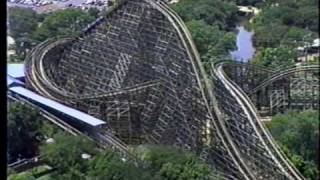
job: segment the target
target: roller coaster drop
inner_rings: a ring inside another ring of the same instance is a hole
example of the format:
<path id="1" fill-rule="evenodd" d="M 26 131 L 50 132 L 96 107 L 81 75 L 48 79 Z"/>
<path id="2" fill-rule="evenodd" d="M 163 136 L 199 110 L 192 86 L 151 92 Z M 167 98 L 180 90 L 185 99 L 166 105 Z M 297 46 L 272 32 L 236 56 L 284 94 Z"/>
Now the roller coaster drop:
<path id="1" fill-rule="evenodd" d="M 259 113 L 268 115 L 291 109 L 319 108 L 319 66 L 302 67 L 281 72 L 276 72 L 245 64 L 235 63 L 222 63 L 213 65 L 211 73 L 206 73 L 200 61 L 199 55 L 188 30 L 177 14 L 160 1 L 146 0 L 124 0 L 90 26 L 77 38 L 67 38 L 53 39 L 43 42 L 30 52 L 26 60 L 26 80 L 28 87 L 42 95 L 80 110 L 105 121 L 107 125 L 103 128 L 105 132 L 118 138 L 119 143 L 110 143 L 116 147 L 120 143 L 122 149 L 125 144 L 165 144 L 174 145 L 193 152 L 213 167 L 226 179 L 304 179 L 283 154 L 261 122 Z"/>

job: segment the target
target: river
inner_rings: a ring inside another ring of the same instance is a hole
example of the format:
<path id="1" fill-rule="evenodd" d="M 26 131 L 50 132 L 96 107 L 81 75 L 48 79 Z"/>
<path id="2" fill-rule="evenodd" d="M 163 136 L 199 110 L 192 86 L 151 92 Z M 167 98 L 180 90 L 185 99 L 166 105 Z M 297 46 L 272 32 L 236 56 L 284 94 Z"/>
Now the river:
<path id="1" fill-rule="evenodd" d="M 253 45 L 252 38 L 255 32 L 247 30 L 244 26 L 240 24 L 236 28 L 238 32 L 237 37 L 236 44 L 238 49 L 232 52 L 231 53 L 232 58 L 237 61 L 241 61 L 246 62 L 253 58 L 253 57 L 255 53 L 255 49 Z"/>

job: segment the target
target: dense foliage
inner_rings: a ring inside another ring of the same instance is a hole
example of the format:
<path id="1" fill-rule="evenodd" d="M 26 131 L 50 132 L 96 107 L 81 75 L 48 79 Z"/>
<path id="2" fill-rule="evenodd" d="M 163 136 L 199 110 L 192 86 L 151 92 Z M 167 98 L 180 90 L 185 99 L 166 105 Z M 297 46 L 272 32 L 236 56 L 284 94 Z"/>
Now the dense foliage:
<path id="1" fill-rule="evenodd" d="M 254 38 L 253 40 L 258 52 L 254 61 L 252 62 L 272 68 L 288 67 L 292 67 L 295 62 L 297 62 L 299 56 L 306 55 L 306 52 L 298 51 L 298 47 L 310 46 L 314 39 L 318 37 L 318 30 L 319 23 L 318 19 L 319 15 L 318 6 L 318 1 L 312 0 L 303 0 L 299 1 L 285 0 L 270 0 L 263 3 L 261 14 L 260 12 L 254 19 L 252 26 L 255 32 Z"/>
<path id="2" fill-rule="evenodd" d="M 197 46 L 197 48 L 200 54 L 204 54 L 208 53 L 210 49 L 214 49 L 216 50 L 216 54 L 228 54 L 230 50 L 235 50 L 236 46 L 234 42 L 235 41 L 235 37 L 234 33 L 230 33 L 220 30 L 217 26 L 213 26 L 206 24 L 204 21 L 192 20 L 186 23 L 187 26 L 190 30 L 194 40 Z"/>
<path id="3" fill-rule="evenodd" d="M 298 57 L 298 53 L 296 49 L 284 46 L 279 46 L 281 47 L 271 48 L 265 48 L 258 52 L 256 56 L 255 61 L 252 62 L 255 63 L 255 64 L 275 69 L 275 70 L 278 69 L 291 68 L 295 66 L 295 61 Z"/>
<path id="4" fill-rule="evenodd" d="M 22 61 L 26 55 L 27 51 L 31 49 L 33 42 L 31 36 L 31 35 L 37 28 L 38 17 L 35 11 L 34 11 L 30 9 L 23 8 L 13 7 L 8 10 L 8 29 L 9 29 L 8 33 L 15 41 L 15 45 L 11 48 L 16 51 L 16 55 L 12 55 L 11 60 L 16 62 L 17 61 Z"/>
<path id="5" fill-rule="evenodd" d="M 215 25 L 224 30 L 229 29 L 231 28 L 229 27 L 234 27 L 237 19 L 237 8 L 235 4 L 231 2 L 226 2 L 219 0 L 184 0 L 180 2 L 172 6 L 172 7 L 181 17 L 184 21 L 198 20 L 202 20 L 208 24 L 211 25 Z"/>
<path id="6" fill-rule="evenodd" d="M 303 41 L 310 41 L 317 36 L 319 23 L 318 19 L 319 15 L 318 6 L 318 1 L 312 0 L 301 0 L 297 1 L 287 0 L 273 0 L 267 2 L 262 11 L 254 20 L 255 38 L 255 44 L 259 47 L 276 47 L 283 43 L 295 46 Z"/>
<path id="7" fill-rule="evenodd" d="M 50 38 L 58 36 L 76 36 L 81 30 L 98 17 L 99 13 L 98 9 L 90 8 L 87 12 L 77 9 L 69 9 L 61 10 L 48 14 L 38 14 L 34 11 L 30 9 L 24 8 L 14 7 L 8 9 L 9 21 L 9 35 L 15 40 L 15 44 L 12 48 L 16 51 L 16 54 L 8 58 L 10 62 L 14 61 L 16 62 L 23 61 L 25 57 L 27 52 L 38 43 Z"/>
<path id="8" fill-rule="evenodd" d="M 318 167 L 319 161 L 319 112 L 315 111 L 307 111 L 299 113 L 295 112 L 290 112 L 286 114 L 280 115 L 275 116 L 270 123 L 267 124 L 267 126 L 275 140 L 277 141 L 282 149 L 293 163 L 304 176 L 310 179 L 314 180 L 319 179 L 319 171 Z"/>
<path id="9" fill-rule="evenodd" d="M 161 180 L 164 179 L 168 180 L 183 179 L 188 180 L 201 179 L 205 180 L 206 179 L 219 179 L 215 172 L 206 165 L 201 162 L 196 156 L 192 154 L 176 148 L 163 146 L 151 146 L 141 145 L 135 149 L 135 154 L 148 164 L 147 168 L 148 168 L 151 173 L 153 178 Z"/>
<path id="10" fill-rule="evenodd" d="M 24 172 L 17 174 L 13 174 L 8 177 L 8 180 L 37 180 L 37 178 L 30 172 Z"/>
<path id="11" fill-rule="evenodd" d="M 47 164 L 54 167 L 58 167 L 56 171 L 50 174 L 46 175 L 46 179 L 76 179 L 119 180 L 148 180 L 152 179 L 157 180 L 174 180 L 178 179 L 189 180 L 199 179 L 204 180 L 209 180 L 220 179 L 218 175 L 216 175 L 214 171 L 204 164 L 195 156 L 182 150 L 171 147 L 157 146 L 141 145 L 137 147 L 133 147 L 132 150 L 136 156 L 142 160 L 138 165 L 120 156 L 116 151 L 109 149 L 98 151 L 93 144 L 84 137 L 72 136 L 65 134 L 58 134 L 54 137 L 55 142 L 51 144 L 43 144 L 41 147 L 41 155 Z M 24 173 L 14 174 L 16 173 L 11 174 L 9 179 L 13 180 L 22 179 L 31 179 L 35 177 L 37 173 L 24 172 Z M 88 153 L 93 156 L 89 159 L 82 159 L 80 155 L 84 153 Z"/>
<path id="12" fill-rule="evenodd" d="M 37 28 L 33 35 L 33 39 L 40 42 L 52 37 L 59 36 L 76 36 L 84 28 L 90 23 L 95 20 L 95 17 L 84 11 L 77 9 L 67 9 L 63 10 L 60 10 L 53 13 L 46 17 L 39 28 Z M 95 12 L 91 12 L 94 10 L 92 10 L 89 12 L 95 16 Z"/>
<path id="13" fill-rule="evenodd" d="M 20 103 L 10 102 L 8 108 L 7 132 L 8 144 L 8 149 L 7 154 L 9 163 L 16 161 L 18 158 L 22 158 L 33 157 L 37 150 L 38 142 L 36 138 L 39 134 L 39 127 L 41 126 L 43 119 L 36 110 L 32 110 L 24 105 Z"/>
<path id="14" fill-rule="evenodd" d="M 183 179 L 187 180 L 200 179 L 217 179 L 215 172 L 202 162 L 194 155 L 185 151 L 171 147 L 142 145 L 137 147 L 132 147 L 131 151 L 142 161 L 138 165 L 122 157 L 114 150 L 109 149 L 103 150 L 97 147 L 95 143 L 87 138 L 82 136 L 73 136 L 62 131 L 47 122 L 40 115 L 38 111 L 30 108 L 20 103 L 10 102 L 8 112 L 9 116 L 8 123 L 8 156 L 11 161 L 15 161 L 18 156 L 25 157 L 32 157 L 37 155 L 41 156 L 44 163 L 56 169 L 54 172 L 40 178 L 43 179 L 92 179 L 137 180 L 147 180 L 151 179 L 162 180 L 164 179 L 169 180 Z M 16 173 L 9 169 L 9 179 L 14 180 L 23 180 L 36 179 L 39 170 L 35 171 L 32 170 L 21 173 Z M 87 154 L 91 156 L 89 159 L 83 159 L 82 154 Z M 49 137 L 53 138 L 53 142 L 49 143 L 45 141 Z"/>
<path id="15" fill-rule="evenodd" d="M 16 39 L 24 37 L 28 37 L 31 33 L 35 31 L 37 27 L 37 16 L 36 12 L 30 9 L 24 8 L 13 7 L 8 10 L 8 14 L 9 30 L 9 35 Z"/>
<path id="16" fill-rule="evenodd" d="M 140 167 L 135 166 L 132 162 L 128 162 L 124 159 L 119 156 L 115 151 L 110 150 L 106 150 L 101 153 L 102 154 L 97 155 L 94 159 L 90 161 L 88 165 L 87 176 L 88 177 L 95 179 L 99 179 L 103 180 L 104 179 L 127 180 L 145 180 L 152 179 L 149 171 Z"/>
<path id="17" fill-rule="evenodd" d="M 137 180 L 147 180 L 151 179 L 160 180 L 164 179 L 169 180 L 184 179 L 188 180 L 199 179 L 217 179 L 215 173 L 208 166 L 204 164 L 195 156 L 189 153 L 171 147 L 153 146 L 140 146 L 136 148 L 133 148 L 133 153 L 145 163 L 138 165 L 121 157 L 117 152 L 109 149 L 97 153 L 91 145 L 88 146 L 88 142 L 81 141 L 78 137 L 73 137 L 65 138 L 61 137 L 55 138 L 57 143 L 49 145 L 44 145 L 42 148 L 48 164 L 58 167 L 59 170 L 51 176 L 57 179 L 81 179 L 85 178 L 94 179 Z M 85 152 L 92 154 L 90 155 L 95 155 L 92 159 L 88 160 L 81 159 L 80 155 Z"/>
<path id="18" fill-rule="evenodd" d="M 60 170 L 66 171 L 75 167 L 79 167 L 83 166 L 81 159 L 81 154 L 84 153 L 94 154 L 96 153 L 95 148 L 95 144 L 91 141 L 84 137 L 80 137 L 72 136 L 64 133 L 54 134 L 53 139 L 58 143 L 44 144 L 40 147 L 40 153 L 42 157 L 43 155 L 44 160 L 54 167 L 59 167 Z"/>
<path id="19" fill-rule="evenodd" d="M 229 52 L 236 49 L 236 38 L 235 33 L 231 31 L 235 26 L 237 19 L 237 8 L 235 4 L 231 2 L 216 0 L 185 0 L 173 5 L 172 7 L 182 18 L 186 23 L 187 26 L 190 31 L 200 55 L 201 59 L 204 63 L 210 63 L 215 62 L 219 60 L 226 59 L 230 59 L 230 55 Z"/>
<path id="20" fill-rule="evenodd" d="M 31 108 L 21 103 L 17 102 L 10 102 L 9 100 L 8 105 L 7 113 L 8 111 L 7 129 L 8 149 L 7 153 L 8 159 L 8 163 L 12 163 L 20 158 L 29 158 L 34 156 L 38 153 L 41 142 L 46 139 L 53 136 L 55 134 L 63 132 L 57 126 L 52 124 L 47 120 L 42 117 L 37 109 Z"/>

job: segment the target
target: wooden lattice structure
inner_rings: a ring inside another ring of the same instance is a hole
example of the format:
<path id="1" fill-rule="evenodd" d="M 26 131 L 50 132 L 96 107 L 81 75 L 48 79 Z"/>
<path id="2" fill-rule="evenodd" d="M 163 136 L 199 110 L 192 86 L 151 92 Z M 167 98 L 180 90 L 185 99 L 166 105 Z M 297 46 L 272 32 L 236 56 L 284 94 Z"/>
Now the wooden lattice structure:
<path id="1" fill-rule="evenodd" d="M 53 38 L 42 43 L 30 52 L 26 60 L 26 73 L 28 87 L 49 98 L 56 100 L 106 121 L 108 126 L 102 127 L 107 133 L 114 135 L 127 144 L 138 144 L 145 143 L 174 145 L 193 152 L 213 167 L 226 179 L 299 179 L 303 178 L 283 155 L 261 123 L 252 103 L 244 92 L 228 79 L 223 70 L 222 66 L 215 66 L 210 76 L 205 72 L 189 32 L 180 18 L 165 4 L 160 1 L 146 0 L 124 0 L 119 3 L 103 17 L 99 18 L 85 29 L 81 36 L 74 38 Z M 263 75 L 261 82 L 270 75 Z"/>
<path id="2" fill-rule="evenodd" d="M 246 64 L 233 62 L 229 63 L 224 62 L 220 65 L 232 81 L 237 84 L 238 88 L 242 89 L 244 93 L 248 95 L 258 111 L 259 111 L 261 116 L 273 115 L 277 113 L 282 113 L 288 110 L 304 110 L 308 109 L 319 110 L 319 66 L 315 65 L 306 66 L 277 70 L 271 70 L 264 67 L 260 67 Z"/>

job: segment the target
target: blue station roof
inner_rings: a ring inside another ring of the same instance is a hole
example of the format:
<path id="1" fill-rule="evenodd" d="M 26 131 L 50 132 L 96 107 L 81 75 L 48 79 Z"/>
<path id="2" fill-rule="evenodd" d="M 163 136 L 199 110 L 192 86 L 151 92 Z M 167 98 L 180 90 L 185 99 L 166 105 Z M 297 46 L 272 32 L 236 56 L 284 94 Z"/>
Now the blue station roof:
<path id="1" fill-rule="evenodd" d="M 21 80 L 16 79 L 9 75 L 7 75 L 7 86 L 9 87 L 18 85 L 22 86 L 20 85 L 24 85 L 24 82 L 20 81 Z"/>
<path id="2" fill-rule="evenodd" d="M 77 110 L 69 107 L 57 102 L 39 95 L 25 88 L 17 86 L 9 88 L 9 90 L 10 90 L 25 97 L 33 100 L 46 106 L 57 110 L 64 113 L 65 114 L 77 119 L 78 119 L 92 126 L 96 126 L 100 125 L 105 124 L 105 122 L 96 118 L 92 116 Z"/>
<path id="3" fill-rule="evenodd" d="M 7 64 L 7 74 L 14 78 L 21 78 L 25 76 L 24 71 L 24 64 Z"/>

